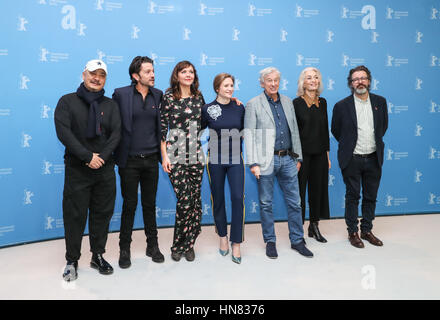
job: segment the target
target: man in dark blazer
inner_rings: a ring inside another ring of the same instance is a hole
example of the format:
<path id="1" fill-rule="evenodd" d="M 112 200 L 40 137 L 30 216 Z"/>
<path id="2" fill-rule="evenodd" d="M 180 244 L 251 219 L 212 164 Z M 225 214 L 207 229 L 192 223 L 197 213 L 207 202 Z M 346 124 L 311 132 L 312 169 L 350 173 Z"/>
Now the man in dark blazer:
<path id="1" fill-rule="evenodd" d="M 131 236 L 138 199 L 138 187 L 140 183 L 144 228 L 147 239 L 146 255 L 152 258 L 153 262 L 164 262 L 164 257 L 160 251 L 158 244 L 156 217 L 156 197 L 159 171 L 158 166 L 160 159 L 160 106 L 163 92 L 154 88 L 155 77 L 154 73 L 153 60 L 147 57 L 136 56 L 129 67 L 129 74 L 132 82 L 130 86 L 114 89 L 113 98 L 119 106 L 122 124 L 121 141 L 115 152 L 115 157 L 119 170 L 123 205 L 121 217 L 120 238 L 119 244 L 120 248 L 119 267 L 128 268 L 131 264 L 130 244 L 132 240 Z"/>
<path id="2" fill-rule="evenodd" d="M 360 226 L 361 232 L 361 238 L 377 246 L 382 246 L 383 242 L 372 234 L 372 222 L 375 216 L 376 199 L 381 177 L 384 154 L 384 145 L 383 138 L 388 126 L 388 111 L 385 97 L 370 93 L 371 74 L 367 67 L 359 66 L 350 70 L 348 78 L 348 85 L 353 94 L 336 103 L 333 110 L 331 129 L 332 134 L 339 143 L 338 150 L 338 161 L 346 187 L 345 204 L 345 219 L 348 231 L 350 244 L 358 248 L 363 248 L 364 244 L 358 234 L 358 209 L 361 187 L 362 185 L 362 218 Z"/>

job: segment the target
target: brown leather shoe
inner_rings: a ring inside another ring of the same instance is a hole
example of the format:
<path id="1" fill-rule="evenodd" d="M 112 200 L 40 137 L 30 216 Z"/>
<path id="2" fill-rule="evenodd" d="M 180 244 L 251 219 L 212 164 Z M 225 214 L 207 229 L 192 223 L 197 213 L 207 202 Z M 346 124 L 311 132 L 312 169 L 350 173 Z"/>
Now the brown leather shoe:
<path id="1" fill-rule="evenodd" d="M 364 248 L 364 244 L 360 238 L 357 232 L 353 232 L 355 233 L 349 234 L 349 237 L 348 237 L 351 244 L 353 246 L 357 248 Z"/>
<path id="2" fill-rule="evenodd" d="M 373 245 L 378 246 L 383 246 L 383 242 L 372 234 L 371 230 L 370 232 L 365 233 L 361 232 L 361 238 L 368 241 L 369 242 Z"/>

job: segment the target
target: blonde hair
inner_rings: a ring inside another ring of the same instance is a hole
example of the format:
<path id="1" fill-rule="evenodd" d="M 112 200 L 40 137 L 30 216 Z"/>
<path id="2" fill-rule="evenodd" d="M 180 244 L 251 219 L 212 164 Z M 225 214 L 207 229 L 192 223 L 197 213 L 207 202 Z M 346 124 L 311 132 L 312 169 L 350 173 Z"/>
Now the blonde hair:
<path id="1" fill-rule="evenodd" d="M 303 96 L 304 94 L 304 84 L 305 76 L 308 71 L 313 71 L 317 73 L 319 80 L 319 87 L 317 91 L 317 94 L 318 96 L 323 92 L 324 88 L 322 81 L 322 76 L 320 72 L 317 68 L 312 67 L 308 67 L 303 70 L 302 71 L 299 77 L 298 81 L 297 96 Z"/>

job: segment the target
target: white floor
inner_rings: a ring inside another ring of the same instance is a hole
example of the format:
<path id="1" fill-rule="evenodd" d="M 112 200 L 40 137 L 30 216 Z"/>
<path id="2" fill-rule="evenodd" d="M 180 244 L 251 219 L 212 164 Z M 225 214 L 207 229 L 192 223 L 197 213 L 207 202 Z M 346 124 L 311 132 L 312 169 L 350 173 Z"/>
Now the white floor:
<path id="1" fill-rule="evenodd" d="M 224 258 L 217 253 L 218 239 L 212 226 L 204 227 L 196 243 L 196 261 L 188 262 L 183 258 L 179 263 L 171 260 L 169 253 L 173 232 L 173 228 L 159 229 L 160 247 L 165 256 L 165 262 L 161 264 L 154 263 L 145 256 L 145 237 L 142 231 L 135 231 L 132 247 L 132 268 L 123 270 L 118 267 L 118 233 L 109 234 L 105 257 L 114 267 L 114 275 L 104 276 L 89 267 L 90 256 L 88 237 L 84 237 L 82 255 L 79 265 L 79 276 L 76 282 L 65 283 L 61 277 L 65 264 L 64 239 L 0 249 L 0 299 L 166 299 L 171 300 L 218 299 L 222 300 L 251 299 L 275 300 L 298 299 L 440 299 L 440 257 L 439 242 L 440 214 L 382 217 L 376 218 L 373 231 L 384 243 L 384 247 L 375 247 L 366 242 L 364 250 L 351 247 L 347 239 L 344 219 L 329 220 L 320 222 L 321 231 L 329 241 L 325 245 L 306 237 L 307 245 L 315 255 L 313 259 L 304 258 L 290 248 L 286 222 L 276 223 L 278 260 L 267 259 L 259 223 L 246 225 L 246 239 L 242 246 L 242 265 L 233 264 L 230 254 Z"/>

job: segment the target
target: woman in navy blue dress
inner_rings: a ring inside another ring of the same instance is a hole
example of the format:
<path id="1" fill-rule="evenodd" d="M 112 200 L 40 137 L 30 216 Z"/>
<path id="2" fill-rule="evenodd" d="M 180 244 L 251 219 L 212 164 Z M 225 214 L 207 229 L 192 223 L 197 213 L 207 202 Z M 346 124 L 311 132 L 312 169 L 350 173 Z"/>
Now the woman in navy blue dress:
<path id="1" fill-rule="evenodd" d="M 229 252 L 227 233 L 227 221 L 224 189 L 226 177 L 229 183 L 231 198 L 231 221 L 230 238 L 232 250 L 232 261 L 241 264 L 240 244 L 244 241 L 244 184 L 245 168 L 242 153 L 242 139 L 241 132 L 244 126 L 244 116 L 245 110 L 243 104 L 239 105 L 232 97 L 234 90 L 234 77 L 226 73 L 221 73 L 215 77 L 213 86 L 217 96 L 214 101 L 202 107 L 202 129 L 206 128 L 210 129 L 208 160 L 207 168 L 211 188 L 213 213 L 217 232 L 220 238 L 219 254 L 226 256 Z"/>

